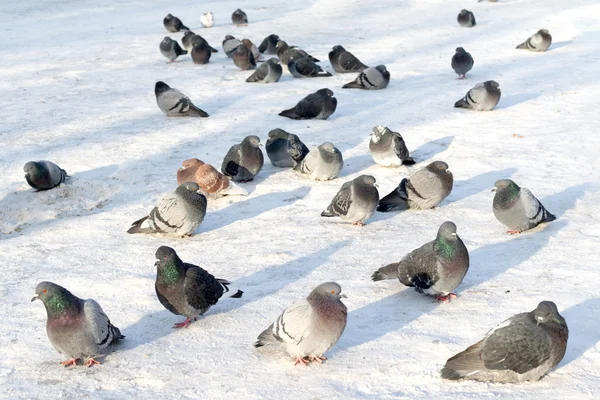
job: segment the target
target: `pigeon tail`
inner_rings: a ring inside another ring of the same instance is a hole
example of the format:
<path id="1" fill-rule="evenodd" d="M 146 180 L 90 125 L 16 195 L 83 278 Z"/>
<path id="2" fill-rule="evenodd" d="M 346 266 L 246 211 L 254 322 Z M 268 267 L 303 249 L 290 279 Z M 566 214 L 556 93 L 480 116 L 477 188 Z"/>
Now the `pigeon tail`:
<path id="1" fill-rule="evenodd" d="M 466 98 L 464 98 L 457 101 L 454 106 L 456 108 L 469 108 L 469 104 L 466 100 Z"/>
<path id="2" fill-rule="evenodd" d="M 381 199 L 377 208 L 377 211 L 381 212 L 385 212 L 402 209 L 408 208 L 407 200 L 408 200 L 406 188 L 407 180 L 408 179 L 404 178 L 396 189 L 386 196 Z"/>
<path id="3" fill-rule="evenodd" d="M 330 77 L 333 75 L 327 71 L 322 71 L 324 70 L 320 71 L 317 75 L 314 76 L 317 77 Z"/>
<path id="4" fill-rule="evenodd" d="M 515 47 L 517 48 L 515 49 L 527 49 L 527 42 L 524 42 L 519 45 Z"/>
<path id="5" fill-rule="evenodd" d="M 131 234 L 138 233 L 150 233 L 154 232 L 149 226 L 147 222 L 149 216 L 146 216 L 134 222 L 133 221 L 131 228 L 126 232 Z"/>
<path id="6" fill-rule="evenodd" d="M 338 215 L 334 213 L 333 212 L 329 207 L 328 209 L 324 210 L 321 214 L 322 217 L 335 217 Z"/>
<path id="7" fill-rule="evenodd" d="M 217 281 L 221 284 L 224 289 L 224 292 L 221 298 L 241 298 L 244 292 L 243 291 L 233 287 L 230 287 L 231 283 L 231 282 L 228 281 L 223 279 L 217 279 Z"/>
<path id="8" fill-rule="evenodd" d="M 190 29 L 184 25 L 182 23 L 180 30 L 186 31 L 190 31 Z"/>
<path id="9" fill-rule="evenodd" d="M 355 82 L 350 82 L 341 87 L 344 88 L 362 88 L 362 87 L 359 83 Z"/>
<path id="10" fill-rule="evenodd" d="M 441 372 L 442 379 L 457 380 L 480 371 L 484 371 L 487 369 L 480 355 L 482 343 L 482 340 L 463 351 L 448 359 L 444 367 Z"/>
<path id="11" fill-rule="evenodd" d="M 273 325 L 271 325 L 258 336 L 257 340 L 254 344 L 254 347 L 257 348 L 267 345 L 275 341 L 276 341 L 276 339 L 273 334 Z"/>
<path id="12" fill-rule="evenodd" d="M 208 114 L 199 108 L 192 104 L 190 106 L 189 112 L 188 110 L 189 115 L 193 116 L 202 117 L 204 118 L 209 117 L 209 114 Z"/>
<path id="13" fill-rule="evenodd" d="M 556 220 L 556 216 L 552 214 L 546 210 L 545 209 L 544 217 L 541 222 L 550 222 Z"/>
<path id="14" fill-rule="evenodd" d="M 403 165 L 412 165 L 416 163 L 414 159 L 411 157 L 406 157 L 402 162 Z"/>
<path id="15" fill-rule="evenodd" d="M 126 337 L 120 332 L 119 328 L 118 328 L 111 324 L 110 323 L 109 328 L 111 331 L 112 335 L 112 339 L 110 343 L 111 344 L 113 344 L 119 340 L 123 339 Z"/>
<path id="16" fill-rule="evenodd" d="M 217 53 L 218 51 L 217 49 L 213 48 L 210 46 L 209 47 L 212 53 Z"/>
<path id="17" fill-rule="evenodd" d="M 285 110 L 279 113 L 278 115 L 286 117 L 293 119 L 300 119 L 300 118 L 296 113 L 294 108 L 291 109 Z"/>
<path id="18" fill-rule="evenodd" d="M 376 271 L 372 275 L 372 280 L 376 282 L 377 281 L 392 279 L 398 279 L 398 269 L 400 263 L 396 262 L 383 267 Z"/>

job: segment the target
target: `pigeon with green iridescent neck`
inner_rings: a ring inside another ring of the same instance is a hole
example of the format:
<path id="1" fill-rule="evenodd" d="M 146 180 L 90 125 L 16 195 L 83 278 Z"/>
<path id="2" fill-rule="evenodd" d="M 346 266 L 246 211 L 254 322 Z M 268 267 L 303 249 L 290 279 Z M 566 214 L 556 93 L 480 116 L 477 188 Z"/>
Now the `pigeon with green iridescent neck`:
<path id="1" fill-rule="evenodd" d="M 42 282 L 37 285 L 34 296 L 31 301 L 42 300 L 47 312 L 47 334 L 51 343 L 59 353 L 63 354 L 70 359 L 60 363 L 65 366 L 75 365 L 79 359 L 86 359 L 83 365 L 90 367 L 95 364 L 101 364 L 93 358 L 106 354 L 106 348 L 124 337 L 119 329 L 112 324 L 98 303 L 91 299 L 80 299 L 64 288 L 51 282 Z"/>
<path id="2" fill-rule="evenodd" d="M 403 284 L 410 287 L 414 287 L 417 292 L 433 296 L 440 301 L 447 301 L 457 296 L 451 292 L 461 284 L 469 268 L 469 253 L 463 242 L 457 234 L 456 226 L 453 222 L 447 221 L 440 226 L 435 240 L 429 242 L 407 254 L 400 262 L 390 264 L 372 273 L 372 280 L 377 281 L 391 279 L 398 279 Z"/>
<path id="3" fill-rule="evenodd" d="M 54 163 L 49 161 L 32 161 L 26 163 L 24 166 L 25 178 L 28 184 L 33 188 L 39 191 L 48 190 L 58 186 L 65 181 L 68 176 L 66 171 Z"/>

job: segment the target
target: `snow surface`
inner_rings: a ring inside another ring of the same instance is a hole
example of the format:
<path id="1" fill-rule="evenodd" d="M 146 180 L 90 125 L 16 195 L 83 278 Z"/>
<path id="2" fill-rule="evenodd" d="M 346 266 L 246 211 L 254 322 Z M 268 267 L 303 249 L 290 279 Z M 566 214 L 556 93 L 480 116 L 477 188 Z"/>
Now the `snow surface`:
<path id="1" fill-rule="evenodd" d="M 600 6 L 596 0 L 501 0 L 497 3 L 456 0 L 310 0 L 301 2 L 231 1 L 8 0 L 0 2 L 2 121 L 0 128 L 0 257 L 3 273 L 0 308 L 0 398 L 204 398 L 273 399 L 302 398 L 532 398 L 590 398 L 600 390 L 600 300 L 596 244 L 600 236 L 598 180 L 598 129 Z M 194 237 L 183 239 L 125 233 L 131 222 L 147 213 L 163 194 L 176 188 L 176 171 L 183 160 L 195 156 L 218 167 L 229 146 L 254 133 L 265 142 L 268 130 L 278 127 L 297 134 L 309 147 L 331 140 L 343 153 L 346 165 L 339 180 L 315 183 L 268 164 L 248 187 L 251 196 L 220 199 L 209 204 L 209 213 Z M 277 85 L 245 84 L 252 71 L 240 72 L 220 49 L 206 66 L 195 66 L 188 55 L 169 65 L 157 49 L 165 34 L 161 19 L 170 11 L 217 48 L 226 34 L 250 38 L 257 44 L 271 32 L 317 56 L 328 71 L 327 52 L 340 43 L 369 65 L 385 64 L 393 77 L 387 90 L 370 92 L 340 89 L 354 74 L 298 81 L 286 73 Z M 531 310 L 544 299 L 555 301 L 571 329 L 567 352 L 559 367 L 538 383 L 507 385 L 442 381 L 438 374 L 446 359 L 481 338 L 490 328 L 515 313 Z M 283 309 L 323 281 L 338 281 L 348 296 L 348 328 L 323 366 L 295 367 L 283 354 L 253 350 L 253 340 Z M 46 337 L 43 305 L 29 302 L 38 281 L 52 280 L 80 296 L 95 298 L 127 337 L 98 367 L 66 369 Z M 456 178 L 453 193 L 434 211 L 377 214 L 361 229 L 319 216 L 343 182 L 366 172 L 377 177 L 382 197 L 394 188 L 402 177 L 434 160 L 445 160 Z M 372 283 L 370 273 L 434 237 L 438 227 L 445 219 L 454 221 L 471 254 L 471 267 L 452 304 L 438 304 L 393 281 Z M 154 251 L 161 245 L 173 246 L 185 261 L 201 265 L 220 278 L 231 279 L 245 291 L 243 299 L 223 301 L 185 331 L 170 329 L 180 319 L 161 307 L 154 294 Z M 508 177 L 532 191 L 559 220 L 533 232 L 510 238 L 491 211 L 493 181 Z M 378 124 L 401 132 L 418 165 L 391 169 L 375 166 L 368 152 L 369 131 Z M 338 109 L 328 121 L 291 121 L 276 114 L 321 87 L 331 88 L 338 100 Z M 211 116 L 207 119 L 167 119 L 156 106 L 153 87 L 159 79 L 187 94 Z M 28 160 L 51 159 L 72 174 L 71 180 L 57 189 L 36 193 L 24 182 L 22 168 Z M 479 113 L 452 108 L 473 84 L 491 79 L 498 81 L 503 94 L 496 111 Z M 547 53 L 537 54 L 513 48 L 539 29 L 548 28 L 555 40 Z M 457 80 L 449 62 L 457 46 L 463 46 L 476 60 L 466 81 Z M 463 7 L 473 11 L 479 24 L 472 29 L 458 27 L 456 16 Z M 244 28 L 230 25 L 230 14 L 239 6 L 247 12 L 251 23 Z M 199 16 L 210 9 L 215 15 L 215 27 L 202 30 Z"/>

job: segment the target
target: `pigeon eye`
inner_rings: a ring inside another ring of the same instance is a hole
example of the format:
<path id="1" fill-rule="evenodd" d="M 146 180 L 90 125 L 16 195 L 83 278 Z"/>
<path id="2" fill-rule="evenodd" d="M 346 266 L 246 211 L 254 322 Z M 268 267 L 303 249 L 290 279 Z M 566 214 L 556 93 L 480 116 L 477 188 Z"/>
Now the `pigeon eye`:
<path id="1" fill-rule="evenodd" d="M 165 260 L 167 260 L 168 257 L 166 255 L 162 258 Z"/>
<path id="2" fill-rule="evenodd" d="M 43 291 L 43 293 L 47 293 L 47 289 L 43 289 L 42 293 Z"/>
<path id="3" fill-rule="evenodd" d="M 331 291 L 331 294 L 335 294 L 335 291 Z"/>

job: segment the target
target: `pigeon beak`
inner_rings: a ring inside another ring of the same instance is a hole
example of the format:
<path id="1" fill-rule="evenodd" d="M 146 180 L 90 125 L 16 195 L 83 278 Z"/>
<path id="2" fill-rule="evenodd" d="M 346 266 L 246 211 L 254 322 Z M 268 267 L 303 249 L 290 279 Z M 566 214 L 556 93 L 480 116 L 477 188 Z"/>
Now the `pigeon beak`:
<path id="1" fill-rule="evenodd" d="M 156 267 L 158 267 L 160 262 L 161 261 L 157 260 L 154 265 Z"/>
<path id="2" fill-rule="evenodd" d="M 39 299 L 39 296 L 38 295 L 34 296 L 31 300 L 31 302 L 32 302 Z"/>
<path id="3" fill-rule="evenodd" d="M 263 147 L 263 144 L 261 143 L 258 144 L 260 145 L 258 146 Z"/>
<path id="4" fill-rule="evenodd" d="M 344 294 L 340 294 L 340 297 L 342 298 L 346 298 L 348 297 Z"/>
<path id="5" fill-rule="evenodd" d="M 377 188 L 380 186 L 376 183 L 372 184 Z"/>
<path id="6" fill-rule="evenodd" d="M 457 233 L 455 232 L 450 234 L 455 237 L 456 235 L 457 237 Z"/>
<path id="7" fill-rule="evenodd" d="M 496 192 L 497 188 L 496 189 L 495 187 L 491 189 L 491 192 Z"/>

